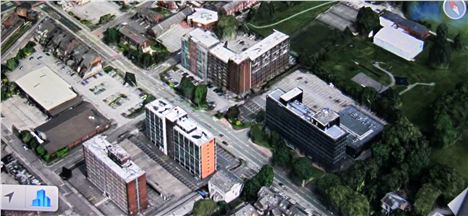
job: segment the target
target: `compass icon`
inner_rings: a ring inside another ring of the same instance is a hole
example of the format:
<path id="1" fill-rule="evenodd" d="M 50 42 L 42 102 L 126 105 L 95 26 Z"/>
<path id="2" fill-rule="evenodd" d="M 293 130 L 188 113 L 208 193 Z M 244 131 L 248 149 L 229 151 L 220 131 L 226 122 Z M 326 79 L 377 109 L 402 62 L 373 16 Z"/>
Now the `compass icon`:
<path id="1" fill-rule="evenodd" d="M 466 3 L 465 4 L 464 0 L 445 0 L 443 4 L 443 9 L 445 13 L 450 19 L 457 20 L 463 18 L 466 12 L 467 8 Z"/>

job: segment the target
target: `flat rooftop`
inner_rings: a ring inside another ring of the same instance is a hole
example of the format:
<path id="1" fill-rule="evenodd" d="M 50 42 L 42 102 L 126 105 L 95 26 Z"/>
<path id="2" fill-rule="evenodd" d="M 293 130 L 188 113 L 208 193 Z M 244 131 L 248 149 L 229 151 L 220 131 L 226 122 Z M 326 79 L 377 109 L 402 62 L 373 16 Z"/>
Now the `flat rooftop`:
<path id="1" fill-rule="evenodd" d="M 208 131 L 208 130 L 201 126 L 193 120 L 187 117 L 184 117 L 177 121 L 177 125 L 174 129 L 176 130 L 192 141 L 195 144 L 199 146 L 204 144 L 214 138 L 214 137 L 211 132 Z"/>
<path id="2" fill-rule="evenodd" d="M 176 107 L 171 104 L 166 100 L 162 98 L 160 98 L 153 101 L 145 106 L 146 108 L 147 109 L 161 117 L 164 117 L 173 122 L 187 114 L 184 110 L 179 107 Z"/>
<path id="3" fill-rule="evenodd" d="M 190 32 L 189 31 L 189 35 L 193 41 L 194 40 L 197 43 L 202 45 L 205 47 L 209 48 L 219 43 L 220 42 L 216 36 L 210 31 L 205 31 L 199 28 L 197 28 Z"/>
<path id="4" fill-rule="evenodd" d="M 194 22 L 199 23 L 204 25 L 212 23 L 218 21 L 218 13 L 215 11 L 210 10 L 203 8 L 194 8 L 195 12 L 187 17 L 188 20 L 192 20 Z"/>
<path id="5" fill-rule="evenodd" d="M 274 32 L 259 42 L 252 46 L 240 55 L 235 60 L 236 62 L 240 62 L 245 59 L 249 57 L 252 61 L 253 60 L 257 58 L 275 46 L 289 38 L 289 36 L 281 32 L 274 30 Z"/>
<path id="6" fill-rule="evenodd" d="M 313 123 L 314 120 L 319 122 L 325 119 L 317 119 L 317 114 L 320 112 L 315 112 L 310 108 L 305 105 L 301 102 L 297 100 L 292 101 L 288 101 L 284 105 L 279 99 L 284 95 L 288 93 L 280 89 L 276 89 L 271 92 L 268 96 L 276 101 L 290 111 L 308 123 L 316 128 L 321 131 L 329 137 L 335 140 L 338 139 L 347 134 L 344 130 L 337 125 L 334 125 L 330 127 L 323 129 L 320 128 Z M 331 115 L 333 118 L 337 116 Z M 293 89 L 292 91 L 297 91 Z M 328 112 L 333 112 L 332 110 Z"/>
<path id="7" fill-rule="evenodd" d="M 340 120 L 341 127 L 345 129 L 352 137 L 352 143 L 349 144 L 355 147 L 359 147 L 366 143 L 373 138 L 382 132 L 384 128 L 384 123 L 363 112 L 354 106 L 351 105 L 346 107 L 346 108 L 339 112 Z"/>
<path id="8" fill-rule="evenodd" d="M 259 42 L 257 39 L 256 41 L 254 36 L 250 36 L 247 34 L 243 33 L 241 34 L 237 34 L 237 36 L 233 39 L 227 40 L 226 42 L 227 44 L 227 48 L 234 52 L 238 54 L 243 52 L 247 50 Z"/>
<path id="9" fill-rule="evenodd" d="M 110 125 L 110 121 L 97 111 L 94 106 L 87 102 L 83 102 L 72 109 L 67 110 L 54 117 L 47 122 L 41 125 L 34 130 L 45 134 L 46 138 L 46 142 L 43 144 L 45 149 L 50 153 L 55 152 L 60 149 L 80 140 L 85 137 L 95 133 L 99 129 L 103 129 Z"/>
<path id="10" fill-rule="evenodd" d="M 127 183 L 145 174 L 143 170 L 131 160 L 127 161 L 124 165 L 120 166 L 110 158 L 108 156 L 108 147 L 112 149 L 119 149 L 113 151 L 126 152 L 123 148 L 118 145 L 113 145 L 106 140 L 105 137 L 99 135 L 83 143 L 83 146 L 98 157 L 95 157 L 102 162 L 122 179 Z"/>
<path id="11" fill-rule="evenodd" d="M 73 90 L 71 86 L 52 71 L 47 67 L 43 66 L 27 74 L 16 80 L 16 84 L 27 94 L 43 108 L 48 111 L 53 109 L 68 101 L 75 99 L 78 95 Z"/>

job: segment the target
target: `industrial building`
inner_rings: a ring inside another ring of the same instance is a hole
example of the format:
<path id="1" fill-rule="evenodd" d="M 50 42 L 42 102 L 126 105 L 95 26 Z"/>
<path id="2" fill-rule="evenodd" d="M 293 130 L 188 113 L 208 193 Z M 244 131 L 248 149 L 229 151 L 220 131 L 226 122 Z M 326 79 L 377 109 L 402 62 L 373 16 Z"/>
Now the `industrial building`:
<path id="1" fill-rule="evenodd" d="M 83 150 L 87 173 L 87 179 L 92 183 L 108 197 L 123 211 L 127 214 L 132 216 L 137 215 L 144 211 L 148 207 L 148 202 L 146 180 L 146 173 L 131 160 L 129 154 L 120 146 L 111 144 L 102 136 L 97 136 L 92 139 L 87 141 L 83 145 Z"/>
<path id="2" fill-rule="evenodd" d="M 65 147 L 72 148 L 87 140 L 95 135 L 107 130 L 110 126 L 111 122 L 95 109 L 93 105 L 87 102 L 83 102 L 72 109 L 67 110 L 52 118 L 47 122 L 37 127 L 33 132 L 40 138 L 42 142 L 41 144 L 48 153 L 51 154 Z"/>
<path id="3" fill-rule="evenodd" d="M 179 107 L 174 106 L 164 99 L 158 99 L 146 105 L 145 133 L 152 143 L 155 145 L 165 154 L 176 161 L 193 175 L 201 179 L 208 177 L 216 171 L 216 146 L 214 136 L 204 128 L 188 117 L 186 112 Z"/>
<path id="4" fill-rule="evenodd" d="M 421 40 L 425 40 L 426 38 L 430 36 L 430 32 L 428 28 L 421 24 L 417 23 L 417 22 L 406 19 L 395 13 L 385 10 L 384 10 L 379 18 L 380 25 L 383 27 L 390 27 L 398 29 L 407 33 Z"/>
<path id="5" fill-rule="evenodd" d="M 27 96 L 31 100 L 37 104 L 41 110 L 50 116 L 55 116 L 61 112 L 82 102 L 82 98 L 73 90 L 72 86 L 67 83 L 47 67 L 43 66 L 23 76 L 15 81 L 18 86 Z"/>
<path id="6" fill-rule="evenodd" d="M 339 168 L 340 164 L 345 157 L 346 138 L 348 133 L 339 126 L 340 121 L 339 116 L 336 112 L 328 109 L 324 109 L 318 112 L 313 111 L 302 103 L 303 91 L 299 88 L 295 88 L 287 92 L 277 88 L 267 95 L 266 110 L 266 126 L 272 130 L 276 131 L 280 134 L 292 145 L 297 148 L 325 168 L 331 170 Z"/>
<path id="7" fill-rule="evenodd" d="M 385 27 L 380 30 L 376 34 L 373 39 L 373 43 L 378 46 L 394 54 L 399 56 L 404 59 L 409 61 L 413 61 L 416 56 L 423 51 L 424 45 L 424 41 L 418 39 L 414 37 L 399 29 L 392 27 Z"/>
<path id="8" fill-rule="evenodd" d="M 182 65 L 203 80 L 207 82 L 211 82 L 222 89 L 241 95 L 248 93 L 253 89 L 259 88 L 272 78 L 285 71 L 289 66 L 289 36 L 276 30 L 270 35 L 262 40 L 251 44 L 248 40 L 226 41 L 221 43 L 212 32 L 196 29 L 185 35 L 182 40 L 182 51 L 181 53 Z M 237 48 L 245 47 L 241 49 Z"/>

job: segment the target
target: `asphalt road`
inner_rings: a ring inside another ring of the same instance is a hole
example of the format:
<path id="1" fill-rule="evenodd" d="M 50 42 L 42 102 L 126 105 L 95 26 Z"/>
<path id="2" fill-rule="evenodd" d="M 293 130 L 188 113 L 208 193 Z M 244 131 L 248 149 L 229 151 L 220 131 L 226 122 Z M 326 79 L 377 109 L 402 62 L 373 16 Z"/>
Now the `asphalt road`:
<path id="1" fill-rule="evenodd" d="M 209 125 L 212 132 L 216 134 L 224 134 L 224 138 L 230 145 L 224 148 L 233 154 L 247 161 L 249 166 L 258 171 L 264 164 L 269 163 L 268 158 L 260 152 L 248 141 L 248 137 L 243 133 L 239 133 L 218 123 L 214 118 L 207 113 L 203 112 L 194 112 L 188 103 L 184 101 L 174 99 L 179 97 L 159 79 L 154 78 L 153 74 L 161 72 L 154 70 L 150 71 L 139 68 L 134 65 L 126 58 L 109 47 L 93 34 L 84 29 L 76 33 L 72 32 L 74 34 L 94 49 L 115 68 L 119 68 L 123 71 L 133 72 L 137 78 L 138 85 L 146 90 L 157 98 L 161 97 L 172 100 L 173 104 L 185 109 L 194 120 L 205 125 Z M 323 215 L 331 215 L 331 212 L 326 209 L 318 200 L 316 196 L 310 191 L 304 188 L 300 188 L 290 181 L 285 174 L 276 170 L 275 183 L 281 182 L 287 190 L 283 191 L 289 196 L 307 209 L 311 209 Z M 77 22 L 67 14 L 50 3 L 46 3 L 55 9 L 64 16 L 68 18 L 77 25 L 82 26 L 82 24 Z"/>

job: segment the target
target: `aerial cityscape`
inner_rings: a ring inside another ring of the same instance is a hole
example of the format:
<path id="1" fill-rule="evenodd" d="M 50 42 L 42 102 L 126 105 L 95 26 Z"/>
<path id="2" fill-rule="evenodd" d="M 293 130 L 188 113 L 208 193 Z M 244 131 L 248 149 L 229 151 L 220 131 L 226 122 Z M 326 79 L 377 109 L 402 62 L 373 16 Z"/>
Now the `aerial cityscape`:
<path id="1" fill-rule="evenodd" d="M 468 216 L 468 21 L 467 0 L 422 1 L 270 1 L 248 0 L 214 1 L 124 0 L 5 1 L 1 1 L 1 184 L 1 215 L 41 215 L 218 216 L 222 215 L 245 216 L 364 216 L 369 215 Z"/>

